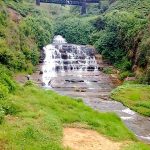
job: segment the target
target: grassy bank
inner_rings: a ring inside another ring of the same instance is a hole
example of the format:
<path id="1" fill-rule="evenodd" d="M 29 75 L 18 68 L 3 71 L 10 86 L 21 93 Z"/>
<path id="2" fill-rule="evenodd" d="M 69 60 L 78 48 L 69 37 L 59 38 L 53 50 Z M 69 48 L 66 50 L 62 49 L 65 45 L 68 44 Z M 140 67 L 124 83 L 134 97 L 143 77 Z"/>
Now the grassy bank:
<path id="1" fill-rule="evenodd" d="M 117 88 L 113 91 L 112 91 L 111 95 L 111 99 L 112 97 L 113 99 L 121 102 L 126 106 L 139 113 L 146 116 L 150 116 L 150 87 L 149 85 L 135 84 L 125 84 Z"/>
<path id="2" fill-rule="evenodd" d="M 74 100 L 71 98 L 65 96 L 61 96 L 51 91 L 45 91 L 34 86 L 29 84 L 22 87 L 18 87 L 15 93 L 10 95 L 6 98 L 2 100 L 5 105 L 1 105 L 5 110 L 9 110 L 5 114 L 4 119 L 0 125 L 0 149 L 29 149 L 36 150 L 45 149 L 56 150 L 63 149 L 61 142 L 62 140 L 62 130 L 64 125 L 74 123 L 79 123 L 87 126 L 88 128 L 93 129 L 106 136 L 113 140 L 122 141 L 133 141 L 130 147 L 135 145 L 141 148 L 149 149 L 149 147 L 143 144 L 137 142 L 137 141 L 133 134 L 127 129 L 119 118 L 113 113 L 100 113 L 91 109 L 87 106 L 85 106 L 81 100 Z"/>

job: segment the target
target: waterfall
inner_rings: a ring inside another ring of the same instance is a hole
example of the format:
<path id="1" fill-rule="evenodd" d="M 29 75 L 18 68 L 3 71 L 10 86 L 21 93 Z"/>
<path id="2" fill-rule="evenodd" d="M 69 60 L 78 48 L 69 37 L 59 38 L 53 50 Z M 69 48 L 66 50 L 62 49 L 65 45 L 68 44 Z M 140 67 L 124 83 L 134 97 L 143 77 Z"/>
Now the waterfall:
<path id="1" fill-rule="evenodd" d="M 45 85 L 46 86 L 50 86 L 50 81 L 51 83 L 52 78 L 57 77 L 58 73 L 62 72 L 77 71 L 75 72 L 88 71 L 95 71 L 98 69 L 98 65 L 95 58 L 94 53 L 94 48 L 92 48 L 88 46 L 71 44 L 68 44 L 64 38 L 62 36 L 58 35 L 54 37 L 53 42 L 53 43 L 48 45 L 43 48 L 45 55 L 44 63 L 42 68 L 43 74 L 43 79 L 42 79 Z"/>

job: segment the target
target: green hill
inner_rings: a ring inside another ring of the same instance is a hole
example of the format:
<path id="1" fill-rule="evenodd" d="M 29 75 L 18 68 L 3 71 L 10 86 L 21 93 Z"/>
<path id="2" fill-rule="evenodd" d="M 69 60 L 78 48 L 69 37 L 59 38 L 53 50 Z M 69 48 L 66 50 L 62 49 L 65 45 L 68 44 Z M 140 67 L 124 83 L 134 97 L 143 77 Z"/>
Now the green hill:
<path id="1" fill-rule="evenodd" d="M 89 129 L 95 130 L 112 140 L 126 143 L 122 149 L 139 150 L 148 150 L 149 146 L 137 140 L 135 136 L 127 129 L 119 117 L 113 113 L 101 113 L 94 110 L 85 105 L 80 99 L 76 100 L 68 97 L 59 95 L 51 91 L 47 91 L 35 86 L 32 82 L 28 82 L 23 85 L 19 85 L 13 78 L 13 75 L 18 72 L 32 73 L 39 61 L 42 47 L 50 42 L 54 34 L 61 34 L 70 42 L 81 44 L 93 44 L 99 52 L 106 59 L 116 67 L 120 69 L 120 74 L 124 77 L 135 74 L 139 78 L 139 82 L 150 83 L 150 18 L 149 14 L 150 10 L 150 5 L 149 0 L 126 0 L 102 0 L 99 5 L 94 5 L 88 6 L 89 13 L 83 16 L 78 15 L 79 10 L 75 7 L 66 7 L 54 5 L 48 6 L 43 4 L 39 7 L 36 6 L 33 0 L 5 0 L 0 2 L 0 149 L 17 150 L 23 149 L 28 150 L 54 150 L 65 149 L 62 145 L 63 129 L 66 125 L 69 126 L 80 124 Z"/>
<path id="2" fill-rule="evenodd" d="M 122 79 L 128 76 L 132 76 L 136 75 L 137 78 L 140 83 L 146 83 L 150 84 L 150 57 L 149 53 L 150 49 L 150 29 L 149 31 L 150 25 L 150 1 L 148 0 L 101 0 L 99 6 L 94 9 L 92 6 L 88 8 L 89 12 L 86 16 L 80 16 L 78 9 L 73 8 L 71 12 L 75 15 L 70 15 L 66 17 L 62 18 L 58 18 L 59 25 L 57 29 L 57 34 L 62 34 L 69 42 L 72 38 L 75 43 L 81 43 L 90 44 L 94 45 L 98 52 L 102 54 L 104 58 L 108 60 L 112 64 L 120 70 L 120 75 Z M 80 30 L 85 23 L 87 24 L 88 33 L 86 30 Z M 72 37 L 74 34 L 76 38 L 77 37 L 83 37 L 81 38 L 75 39 Z M 75 22 L 71 21 L 75 19 Z M 96 13 L 94 12 L 96 8 Z"/>

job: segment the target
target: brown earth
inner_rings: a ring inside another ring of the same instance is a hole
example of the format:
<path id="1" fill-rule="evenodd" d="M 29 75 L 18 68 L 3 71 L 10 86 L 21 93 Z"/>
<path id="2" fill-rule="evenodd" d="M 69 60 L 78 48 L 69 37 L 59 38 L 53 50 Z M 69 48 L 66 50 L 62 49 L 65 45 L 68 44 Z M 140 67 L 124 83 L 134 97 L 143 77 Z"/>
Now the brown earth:
<path id="1" fill-rule="evenodd" d="M 42 75 L 40 74 L 41 68 L 41 64 L 39 64 L 38 66 L 37 64 L 36 71 L 31 75 L 30 76 L 30 80 L 36 84 L 41 86 L 42 84 Z M 25 73 L 27 74 L 23 73 L 17 73 L 19 74 L 15 74 L 14 77 L 15 80 L 20 83 L 23 84 L 26 82 L 27 82 L 27 75 L 29 74 Z"/>
<path id="2" fill-rule="evenodd" d="M 7 9 L 10 17 L 14 22 L 19 23 L 19 22 L 22 18 L 22 17 L 18 12 L 11 8 L 9 8 Z"/>
<path id="3" fill-rule="evenodd" d="M 63 143 L 64 147 L 69 148 L 73 150 L 120 150 L 124 143 L 120 142 L 116 142 L 109 139 L 101 135 L 95 131 L 86 129 L 76 128 L 64 128 L 64 130 Z"/>

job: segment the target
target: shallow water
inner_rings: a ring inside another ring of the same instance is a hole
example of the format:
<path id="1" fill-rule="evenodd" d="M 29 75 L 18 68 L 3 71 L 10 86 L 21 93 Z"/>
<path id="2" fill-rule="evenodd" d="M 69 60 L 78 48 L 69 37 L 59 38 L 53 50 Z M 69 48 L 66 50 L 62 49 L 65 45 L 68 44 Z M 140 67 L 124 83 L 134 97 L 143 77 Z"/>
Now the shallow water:
<path id="1" fill-rule="evenodd" d="M 84 103 L 96 110 L 103 112 L 113 112 L 117 113 L 130 130 L 132 130 L 138 138 L 146 142 L 150 143 L 150 118 L 141 116 L 135 112 L 124 106 L 120 102 L 112 101 L 109 97 L 110 93 L 114 86 L 109 76 L 101 72 L 99 66 L 105 67 L 104 63 L 97 64 L 94 54 L 95 52 L 93 48 L 80 45 L 68 44 L 67 45 L 66 41 L 60 36 L 54 38 L 54 43 L 46 46 L 44 49 L 46 57 L 45 58 L 42 69 L 43 70 L 43 74 L 42 78 L 44 83 L 45 88 L 49 88 L 54 90 L 61 94 L 70 96 L 76 98 L 83 98 Z"/>

